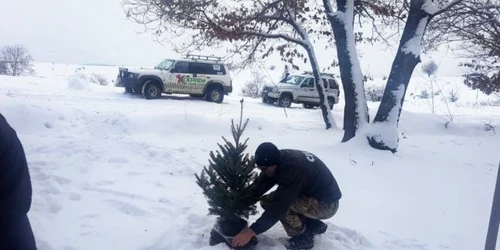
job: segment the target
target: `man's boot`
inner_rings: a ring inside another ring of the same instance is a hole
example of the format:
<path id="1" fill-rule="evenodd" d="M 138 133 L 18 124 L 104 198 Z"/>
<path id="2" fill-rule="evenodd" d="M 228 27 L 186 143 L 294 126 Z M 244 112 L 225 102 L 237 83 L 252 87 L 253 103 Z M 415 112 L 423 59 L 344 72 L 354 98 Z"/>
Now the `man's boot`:
<path id="1" fill-rule="evenodd" d="M 292 237 L 288 240 L 288 244 L 287 249 L 292 250 L 306 250 L 310 249 L 314 247 L 314 242 L 313 240 L 314 236 L 311 231 L 310 231 L 306 229 L 306 231 L 300 235 Z"/>
<path id="2" fill-rule="evenodd" d="M 314 235 L 322 234 L 325 232 L 326 232 L 328 226 L 320 220 L 316 219 L 309 218 L 305 217 L 304 219 L 304 223 L 305 223 L 308 230 Z"/>

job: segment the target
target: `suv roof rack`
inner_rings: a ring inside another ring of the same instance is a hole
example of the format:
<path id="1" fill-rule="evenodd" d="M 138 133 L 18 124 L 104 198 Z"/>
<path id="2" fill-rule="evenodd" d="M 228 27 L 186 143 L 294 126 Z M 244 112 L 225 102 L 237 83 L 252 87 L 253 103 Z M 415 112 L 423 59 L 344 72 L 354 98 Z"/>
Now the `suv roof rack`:
<path id="1" fill-rule="evenodd" d="M 324 75 L 329 76 L 333 78 L 335 78 L 335 75 L 332 73 L 328 73 L 320 72 L 320 75 Z M 313 72 L 311 71 L 304 71 L 304 74 L 311 75 L 313 75 Z"/>
<path id="2" fill-rule="evenodd" d="M 188 59 L 190 59 L 194 61 L 202 60 L 207 61 L 211 61 L 219 63 L 222 61 L 222 57 L 210 56 L 203 55 L 187 54 L 185 58 Z"/>

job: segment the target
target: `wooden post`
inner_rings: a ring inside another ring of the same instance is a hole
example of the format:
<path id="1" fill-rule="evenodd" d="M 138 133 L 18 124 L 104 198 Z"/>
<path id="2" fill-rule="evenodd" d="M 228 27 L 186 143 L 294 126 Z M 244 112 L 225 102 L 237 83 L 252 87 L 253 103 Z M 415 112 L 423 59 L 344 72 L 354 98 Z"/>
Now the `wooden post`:
<path id="1" fill-rule="evenodd" d="M 488 230 L 486 239 L 485 250 L 496 250 L 496 244 L 498 235 L 500 219 L 500 162 L 497 171 L 497 177 L 494 194 L 492 205 Z"/>

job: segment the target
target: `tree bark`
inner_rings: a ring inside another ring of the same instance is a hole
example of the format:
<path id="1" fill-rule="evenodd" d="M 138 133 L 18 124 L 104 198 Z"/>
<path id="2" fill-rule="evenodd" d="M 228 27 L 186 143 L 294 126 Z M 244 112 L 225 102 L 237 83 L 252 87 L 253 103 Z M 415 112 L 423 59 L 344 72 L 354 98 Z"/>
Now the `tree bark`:
<path id="1" fill-rule="evenodd" d="M 320 101 L 319 105 L 321 110 L 324 121 L 327 129 L 337 127 L 332 113 L 329 107 L 329 104 L 327 99 L 327 95 L 325 89 L 323 84 L 322 86 L 322 79 L 320 74 L 319 65 L 315 53 L 314 48 L 309 38 L 308 33 L 304 30 L 302 26 L 293 19 L 293 26 L 295 30 L 299 35 L 302 39 L 301 45 L 307 52 L 313 73 L 315 81 L 316 89 L 318 93 Z M 291 12 L 288 8 L 287 10 L 291 15 Z"/>
<path id="2" fill-rule="evenodd" d="M 423 35 L 428 24 L 432 16 L 423 10 L 423 6 L 426 0 L 412 0 L 410 4 L 410 10 L 399 45 L 398 51 L 392 65 L 391 71 L 385 88 L 382 100 L 374 120 L 372 134 L 368 136 L 369 144 L 376 149 L 389 150 L 394 153 L 397 149 L 399 138 L 397 130 L 402 107 L 407 88 L 414 69 L 420 61 L 420 47 Z M 385 126 L 376 126 L 383 124 Z"/>
<path id="3" fill-rule="evenodd" d="M 320 101 L 320 106 L 323 118 L 326 125 L 326 130 L 336 126 L 332 113 L 329 107 L 328 101 L 326 97 L 326 92 L 322 83 L 322 79 L 320 74 L 319 67 L 313 46 L 309 43 L 305 48 L 308 54 L 315 81 L 316 88 L 318 92 Z"/>
<path id="4" fill-rule="evenodd" d="M 323 0 L 324 8 L 330 22 L 336 43 L 337 51 L 337 55 L 339 62 L 340 73 L 343 89 L 345 101 L 344 116 L 344 125 L 343 123 L 344 134 L 342 142 L 346 142 L 356 136 L 356 133 L 361 126 L 369 122 L 368 110 L 364 90 L 364 84 L 361 77 L 361 70 L 356 50 L 354 46 L 348 46 L 355 44 L 352 26 L 353 21 L 354 0 L 337 0 L 337 6 L 338 10 L 335 14 L 331 5 L 330 0 Z"/>

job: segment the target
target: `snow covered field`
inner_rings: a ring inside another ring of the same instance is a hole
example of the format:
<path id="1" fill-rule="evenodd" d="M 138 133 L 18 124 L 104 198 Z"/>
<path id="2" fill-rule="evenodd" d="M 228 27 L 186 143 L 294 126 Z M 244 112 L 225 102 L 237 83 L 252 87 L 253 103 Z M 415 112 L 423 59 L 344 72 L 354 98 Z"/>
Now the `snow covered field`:
<path id="1" fill-rule="evenodd" d="M 223 245 L 208 247 L 208 234 L 216 218 L 207 214 L 208 205 L 193 177 L 208 161 L 210 151 L 216 149 L 223 136 L 230 137 L 230 120 L 238 118 L 241 97 L 233 92 L 221 105 L 182 96 L 164 96 L 159 100 L 145 100 L 137 96 L 125 95 L 120 87 L 90 85 L 85 79 L 73 76 L 76 66 L 37 64 L 36 77 L 0 77 L 0 111 L 17 131 L 26 151 L 34 189 L 32 209 L 29 215 L 40 250 L 153 250 L 229 249 Z M 472 104 L 494 98 L 484 96 L 468 89 L 456 78 L 440 79 L 443 87 L 460 87 L 460 97 L 456 103 L 449 103 L 455 121 L 445 128 L 447 122 L 445 104 L 436 96 L 436 114 L 430 114 L 429 100 L 407 97 L 403 110 L 400 126 L 401 139 L 398 154 L 373 150 L 362 139 L 340 144 L 343 131 L 339 128 L 325 132 L 320 110 L 306 110 L 297 105 L 287 110 L 263 104 L 258 100 L 244 98 L 244 116 L 251 120 L 244 136 L 249 138 L 249 153 L 253 153 L 259 143 L 272 140 L 281 148 L 298 148 L 314 152 L 327 163 L 338 181 L 343 194 L 337 215 L 327 221 L 330 230 L 315 239 L 317 249 L 331 250 L 404 249 L 468 250 L 483 249 L 500 154 L 500 136 L 484 129 L 484 122 L 500 128 L 500 106 L 481 106 Z M 278 223 L 270 231 L 259 236 L 259 249 L 285 249 L 276 240 L 286 235 Z M 117 67 L 85 66 L 87 72 L 104 73 L 111 81 L 117 75 Z M 417 94 L 426 86 L 425 78 L 416 73 L 408 91 Z M 338 127 L 342 126 L 343 100 L 333 111 Z M 379 103 L 370 103 L 370 112 L 372 118 Z M 234 82 L 244 82 L 240 75 Z"/>

